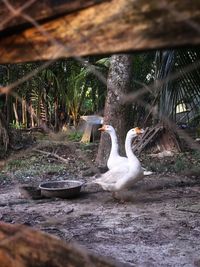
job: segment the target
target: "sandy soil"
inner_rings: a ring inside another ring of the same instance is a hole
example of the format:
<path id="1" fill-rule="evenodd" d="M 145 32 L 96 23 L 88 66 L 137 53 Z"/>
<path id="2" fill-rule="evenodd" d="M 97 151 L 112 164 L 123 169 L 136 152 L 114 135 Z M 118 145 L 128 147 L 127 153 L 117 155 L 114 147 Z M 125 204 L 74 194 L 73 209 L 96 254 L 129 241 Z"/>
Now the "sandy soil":
<path id="1" fill-rule="evenodd" d="M 200 188 L 198 179 L 181 178 L 176 176 L 162 176 L 154 175 L 145 179 L 138 183 L 135 189 L 125 194 L 126 202 L 122 203 L 112 197 L 110 193 L 102 191 L 100 187 L 94 186 L 83 187 L 81 195 L 75 199 L 46 199 L 34 200 L 22 198 L 17 185 L 13 185 L 5 184 L 1 186 L 0 193 L 0 220 L 11 223 L 22 223 L 49 233 L 54 235 L 68 242 L 77 242 L 89 250 L 101 255 L 112 258 L 120 262 L 128 263 L 132 266 L 200 266 Z"/>
<path id="2" fill-rule="evenodd" d="M 37 186 L 41 181 L 51 180 L 84 178 L 88 183 L 96 171 L 94 164 L 95 152 L 98 146 L 89 146 L 81 148 L 80 144 L 61 143 L 60 145 L 51 143 L 38 147 L 46 151 L 52 151 L 67 159 L 68 163 L 63 163 L 50 156 L 33 151 L 34 147 L 14 154 L 8 161 L 9 168 L 3 168 L 0 173 L 0 220 L 10 223 L 18 223 L 25 224 L 53 235 L 67 242 L 76 242 L 93 252 L 100 255 L 108 257 L 132 266 L 188 266 L 200 266 L 200 180 L 198 175 L 189 177 L 173 175 L 154 174 L 137 183 L 132 191 L 121 194 L 124 203 L 113 198 L 111 193 L 103 191 L 100 187 L 88 185 L 83 187 L 80 195 L 74 199 L 41 199 L 35 200 L 21 196 L 19 188 L 22 183 L 31 184 Z"/>

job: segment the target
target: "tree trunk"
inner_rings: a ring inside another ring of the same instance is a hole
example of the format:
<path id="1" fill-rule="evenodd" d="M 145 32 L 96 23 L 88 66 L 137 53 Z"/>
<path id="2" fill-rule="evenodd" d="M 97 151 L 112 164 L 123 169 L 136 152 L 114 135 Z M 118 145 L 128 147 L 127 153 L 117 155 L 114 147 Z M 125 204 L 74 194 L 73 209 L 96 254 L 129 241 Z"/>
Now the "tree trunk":
<path id="1" fill-rule="evenodd" d="M 30 102 L 29 109 L 30 117 L 30 121 L 31 127 L 34 127 L 35 126 L 34 119 L 34 110 L 32 104 L 32 102 Z"/>
<path id="2" fill-rule="evenodd" d="M 13 103 L 13 109 L 15 117 L 16 125 L 19 126 L 19 119 L 17 109 L 17 99 L 15 103 Z"/>
<path id="3" fill-rule="evenodd" d="M 1 111 L 0 112 L 0 158 L 4 157 L 5 154 L 7 150 L 9 142 L 9 137 L 7 124 L 5 119 Z"/>
<path id="4" fill-rule="evenodd" d="M 27 108 L 26 99 L 24 98 L 22 98 L 22 123 L 26 128 L 27 126 Z"/>
<path id="5" fill-rule="evenodd" d="M 121 99 L 121 95 L 130 92 L 132 72 L 132 55 L 127 55 L 123 54 L 121 55 L 113 55 L 111 58 L 111 63 L 108 75 L 107 84 L 107 95 L 104 112 L 104 124 L 110 124 L 115 128 L 118 138 L 119 145 L 121 154 L 125 154 L 124 149 L 125 137 L 127 132 L 131 126 L 130 113 L 131 115 L 131 105 L 122 104 Z M 104 167 L 106 163 L 109 153 L 111 147 L 110 144 L 110 137 L 106 134 L 102 134 L 101 137 L 96 162 L 99 166 Z"/>
<path id="6" fill-rule="evenodd" d="M 55 131 L 59 131 L 60 129 L 59 130 L 59 125 L 58 110 L 58 99 L 56 96 L 54 99 L 54 119 L 55 117 L 54 125 L 54 129 Z"/>
<path id="7" fill-rule="evenodd" d="M 6 109 L 6 119 L 8 125 L 12 120 L 11 108 L 12 108 L 11 96 L 8 94 L 6 94 L 6 99 L 5 103 Z"/>

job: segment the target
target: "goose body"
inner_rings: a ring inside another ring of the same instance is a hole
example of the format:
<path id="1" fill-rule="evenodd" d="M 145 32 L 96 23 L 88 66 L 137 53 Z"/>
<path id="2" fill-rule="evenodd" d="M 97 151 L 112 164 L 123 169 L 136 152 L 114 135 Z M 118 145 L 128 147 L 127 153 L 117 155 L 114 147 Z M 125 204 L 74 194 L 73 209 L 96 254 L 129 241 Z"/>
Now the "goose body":
<path id="1" fill-rule="evenodd" d="M 101 176 L 101 177 L 92 182 L 101 185 L 104 190 L 116 192 L 124 189 L 132 187 L 137 181 L 143 178 L 143 171 L 141 165 L 139 161 L 132 151 L 131 146 L 132 139 L 137 136 L 137 135 L 142 133 L 142 130 L 138 128 L 134 128 L 130 130 L 129 130 L 126 137 L 125 145 L 125 149 L 127 157 L 127 162 L 124 163 L 111 169 L 107 172 L 102 175 Z"/>
<path id="2" fill-rule="evenodd" d="M 101 131 L 106 132 L 110 135 L 111 141 L 111 149 L 107 163 L 107 166 L 109 170 L 114 169 L 120 165 L 123 165 L 124 168 L 126 164 L 128 169 L 128 159 L 127 157 L 123 157 L 119 155 L 119 147 L 116 132 L 114 128 L 110 125 L 104 125 L 100 128 L 98 129 Z M 152 173 L 151 171 L 147 171 L 146 169 L 142 167 L 144 175 L 151 175 Z"/>

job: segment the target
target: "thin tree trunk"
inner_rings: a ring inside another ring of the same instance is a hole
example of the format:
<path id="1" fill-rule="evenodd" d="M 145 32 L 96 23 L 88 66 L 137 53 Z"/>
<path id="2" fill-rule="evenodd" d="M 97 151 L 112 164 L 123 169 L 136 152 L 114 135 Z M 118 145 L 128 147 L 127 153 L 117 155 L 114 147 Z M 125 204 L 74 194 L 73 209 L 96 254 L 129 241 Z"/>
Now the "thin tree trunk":
<path id="1" fill-rule="evenodd" d="M 13 109 L 15 117 L 17 127 L 18 125 L 19 127 L 19 119 L 17 111 L 17 99 L 15 103 L 13 103 Z"/>
<path id="2" fill-rule="evenodd" d="M 0 158 L 4 157 L 5 152 L 6 153 L 8 146 L 9 142 L 9 138 L 8 127 L 4 116 L 0 110 L 0 141 L 1 147 L 0 152 L 1 152 L 0 154 Z"/>
<path id="3" fill-rule="evenodd" d="M 59 126 L 58 111 L 58 99 L 59 98 L 55 97 L 54 102 L 54 114 L 55 120 L 54 124 L 54 128 L 57 132 L 59 130 Z"/>
<path id="4" fill-rule="evenodd" d="M 11 120 L 11 96 L 8 94 L 6 94 L 6 104 L 5 102 L 6 108 L 6 118 L 7 124 L 9 124 Z"/>
<path id="5" fill-rule="evenodd" d="M 30 104 L 29 108 L 30 112 L 30 117 L 31 123 L 31 127 L 34 127 L 35 126 L 34 119 L 34 111 L 31 101 Z"/>
<path id="6" fill-rule="evenodd" d="M 26 100 L 24 97 L 22 100 L 22 123 L 26 128 L 27 124 L 27 111 Z"/>
<path id="7" fill-rule="evenodd" d="M 130 129 L 131 125 L 130 115 L 131 113 L 131 105 L 122 104 L 121 100 L 121 96 L 126 93 L 130 92 L 131 85 L 132 71 L 132 55 L 125 54 L 121 55 L 113 55 L 111 58 L 111 63 L 108 75 L 107 84 L 107 95 L 104 112 L 104 124 L 110 124 L 115 128 L 118 138 L 119 145 L 121 154 L 124 154 L 124 146 L 126 133 Z M 106 133 L 101 135 L 100 143 L 97 156 L 96 161 L 98 165 L 104 167 L 106 164 L 110 149 L 110 138 Z"/>

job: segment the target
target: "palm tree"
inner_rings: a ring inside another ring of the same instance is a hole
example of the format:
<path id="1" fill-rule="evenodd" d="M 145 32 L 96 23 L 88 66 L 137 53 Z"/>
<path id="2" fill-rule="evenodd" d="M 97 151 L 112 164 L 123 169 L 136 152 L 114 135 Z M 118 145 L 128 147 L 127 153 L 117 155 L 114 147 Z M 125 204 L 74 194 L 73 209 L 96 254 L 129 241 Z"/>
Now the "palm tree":
<path id="1" fill-rule="evenodd" d="M 157 67 L 155 75 L 156 80 L 161 80 L 171 76 L 169 75 L 174 71 L 178 71 L 180 75 L 175 81 L 170 81 L 170 79 L 160 87 L 158 91 L 159 119 L 160 121 L 164 116 L 176 122 L 177 120 L 177 106 L 181 104 L 185 104 L 188 110 L 191 113 L 195 114 L 196 111 L 199 110 L 200 96 L 200 72 L 197 67 L 194 71 L 185 73 L 183 69 L 186 66 L 196 62 L 200 57 L 200 49 L 179 49 L 175 51 L 166 51 L 162 52 L 160 51 L 156 53 L 156 67 Z M 188 124 L 191 116 L 187 116 L 186 120 Z"/>
<path id="2" fill-rule="evenodd" d="M 156 117 L 154 113 L 154 123 L 157 123 L 163 127 L 163 131 L 159 140 L 159 146 L 166 150 L 181 149 L 178 140 L 174 126 L 174 123 L 180 123 L 180 117 L 178 113 L 182 109 L 185 118 L 184 121 L 188 125 L 191 121 L 191 119 L 198 115 L 200 110 L 199 106 L 200 100 L 200 72 L 197 66 L 190 72 L 185 72 L 184 68 L 189 65 L 194 64 L 200 59 L 200 49 L 196 48 L 190 49 L 181 49 L 166 51 L 157 51 L 155 59 L 155 88 L 154 97 L 151 104 L 153 107 L 157 106 L 157 111 Z M 171 80 L 170 76 L 175 72 L 179 73 L 178 78 Z M 152 129 L 152 137 L 157 144 L 158 138 L 155 140 L 155 136 Z M 161 86 L 157 86 L 163 79 L 165 81 Z M 149 138 L 149 142 L 154 141 Z M 145 139 L 146 135 L 142 138 Z M 147 116 L 149 120 L 149 114 Z M 140 141 L 144 143 L 144 140 Z"/>

